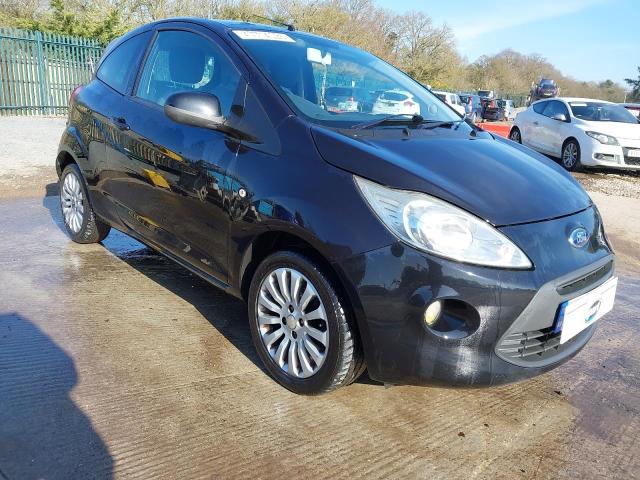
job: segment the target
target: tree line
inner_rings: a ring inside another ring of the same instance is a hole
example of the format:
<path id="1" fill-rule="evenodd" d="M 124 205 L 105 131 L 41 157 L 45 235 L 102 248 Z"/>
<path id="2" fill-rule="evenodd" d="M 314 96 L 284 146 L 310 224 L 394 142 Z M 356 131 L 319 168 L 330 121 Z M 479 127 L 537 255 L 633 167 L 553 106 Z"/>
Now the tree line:
<path id="1" fill-rule="evenodd" d="M 377 6 L 373 0 L 50 0 L 49 4 L 43 6 L 41 0 L 0 0 L 0 25 L 94 38 L 105 44 L 137 25 L 172 16 L 192 16 L 264 22 L 261 17 L 294 24 L 297 29 L 332 38 L 367 50 L 400 68 L 419 81 L 438 89 L 457 91 L 493 90 L 505 94 L 527 96 L 532 83 L 543 77 L 556 79 L 562 95 L 598 98 L 621 102 L 626 94 L 622 86 L 610 80 L 599 82 L 579 81 L 563 74 L 540 54 L 527 55 L 508 49 L 491 56 L 482 56 L 471 63 L 457 52 L 454 31 L 446 24 L 436 25 L 426 13 L 414 11 L 398 14 Z"/>

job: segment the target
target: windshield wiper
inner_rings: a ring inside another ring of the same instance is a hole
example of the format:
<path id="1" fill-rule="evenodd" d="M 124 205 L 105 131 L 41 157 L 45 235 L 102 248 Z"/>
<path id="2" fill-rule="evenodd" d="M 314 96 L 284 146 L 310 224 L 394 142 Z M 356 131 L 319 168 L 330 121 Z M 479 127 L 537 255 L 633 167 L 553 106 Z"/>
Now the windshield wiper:
<path id="1" fill-rule="evenodd" d="M 406 114 L 392 114 L 375 120 L 358 124 L 353 127 L 353 129 L 358 130 L 370 128 L 383 124 L 395 119 L 404 118 L 408 123 L 413 124 L 418 124 L 423 123 L 424 119 L 421 115 L 415 114 L 416 115 Z M 396 123 L 401 123 L 399 122 L 393 122 Z"/>
<path id="2" fill-rule="evenodd" d="M 457 130 L 460 125 L 465 122 L 467 118 L 467 114 L 466 113 L 458 120 L 443 121 L 430 123 L 423 127 L 423 129 L 432 129 L 447 126 L 455 126 L 454 130 Z"/>

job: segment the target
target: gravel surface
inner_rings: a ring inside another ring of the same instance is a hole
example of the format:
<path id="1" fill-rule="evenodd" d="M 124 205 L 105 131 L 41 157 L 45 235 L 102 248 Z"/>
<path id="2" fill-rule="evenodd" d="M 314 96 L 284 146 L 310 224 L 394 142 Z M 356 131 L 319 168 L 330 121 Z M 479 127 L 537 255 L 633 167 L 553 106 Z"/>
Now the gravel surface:
<path id="1" fill-rule="evenodd" d="M 61 117 L 15 116 L 1 116 L 0 121 L 0 188 L 0 198 L 40 195 L 48 185 L 57 180 L 55 169 L 55 159 L 60 138 L 65 127 L 66 119 Z"/>
<path id="2" fill-rule="evenodd" d="M 640 199 L 640 171 L 626 172 L 607 170 L 601 170 L 591 170 L 587 172 L 575 174 L 576 179 L 583 185 L 586 190 L 598 192 L 609 195 Z"/>
<path id="3" fill-rule="evenodd" d="M 60 117 L 12 116 L 0 117 L 0 132 L 2 132 L 2 148 L 0 148 L 0 165 L 2 169 L 1 175 L 15 174 L 28 175 L 38 171 L 39 167 L 53 167 L 59 141 L 66 123 L 66 118 Z"/>

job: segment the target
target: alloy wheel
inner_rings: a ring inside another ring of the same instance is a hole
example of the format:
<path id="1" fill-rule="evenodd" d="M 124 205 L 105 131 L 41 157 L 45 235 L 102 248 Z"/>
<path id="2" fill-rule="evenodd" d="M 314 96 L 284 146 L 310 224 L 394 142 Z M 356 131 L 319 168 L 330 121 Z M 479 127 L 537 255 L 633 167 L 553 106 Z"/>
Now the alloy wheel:
<path id="1" fill-rule="evenodd" d="M 563 150 L 562 159 L 563 164 L 568 170 L 574 167 L 577 161 L 578 155 L 577 147 L 575 143 L 569 141 Z"/>
<path id="2" fill-rule="evenodd" d="M 278 268 L 273 270 L 265 277 L 260 285 L 256 308 L 256 320 L 261 339 L 273 362 L 285 373 L 295 378 L 307 378 L 317 373 L 325 361 L 329 344 L 328 323 L 325 308 L 318 292 L 309 279 L 300 272 L 292 268 Z"/>
<path id="3" fill-rule="evenodd" d="M 60 194 L 61 205 L 65 223 L 73 233 L 79 233 L 83 224 L 84 216 L 83 191 L 79 180 L 75 174 L 70 173 L 65 176 Z"/>
<path id="4" fill-rule="evenodd" d="M 512 141 L 519 143 L 521 143 L 521 141 L 520 132 L 517 130 L 513 130 L 511 133 L 510 137 Z"/>

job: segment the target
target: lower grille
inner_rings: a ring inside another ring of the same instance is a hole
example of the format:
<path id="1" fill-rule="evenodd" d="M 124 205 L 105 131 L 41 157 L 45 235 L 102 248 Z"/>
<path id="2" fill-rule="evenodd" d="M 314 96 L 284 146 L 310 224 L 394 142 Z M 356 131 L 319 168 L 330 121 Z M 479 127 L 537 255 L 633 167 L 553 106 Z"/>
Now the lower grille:
<path id="1" fill-rule="evenodd" d="M 510 334 L 504 337 L 497 350 L 503 356 L 507 358 L 514 359 L 543 360 L 556 354 L 560 347 L 560 333 L 554 333 L 552 327 L 542 330 Z"/>
<path id="2" fill-rule="evenodd" d="M 640 165 L 640 158 L 634 157 L 624 156 L 624 160 L 627 165 Z"/>

